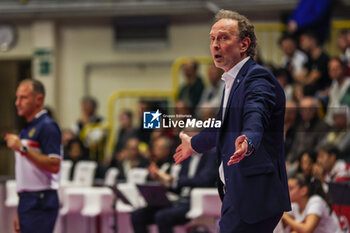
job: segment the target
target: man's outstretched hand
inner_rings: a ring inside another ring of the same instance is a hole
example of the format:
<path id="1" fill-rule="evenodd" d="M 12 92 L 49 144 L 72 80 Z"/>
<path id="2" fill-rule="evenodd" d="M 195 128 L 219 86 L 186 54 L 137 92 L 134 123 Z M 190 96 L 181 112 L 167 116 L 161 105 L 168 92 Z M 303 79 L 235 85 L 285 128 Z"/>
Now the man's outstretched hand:
<path id="1" fill-rule="evenodd" d="M 246 135 L 242 135 L 238 137 L 237 138 L 235 142 L 235 146 L 236 150 L 232 156 L 231 155 L 230 159 L 227 164 L 229 166 L 233 164 L 235 164 L 241 161 L 245 156 L 248 150 L 248 143 L 246 140 Z"/>
<path id="2" fill-rule="evenodd" d="M 173 157 L 176 165 L 180 163 L 191 155 L 194 151 L 191 145 L 191 137 L 186 134 L 182 132 L 180 132 L 179 136 L 181 140 L 181 144 L 176 148 L 176 152 Z"/>

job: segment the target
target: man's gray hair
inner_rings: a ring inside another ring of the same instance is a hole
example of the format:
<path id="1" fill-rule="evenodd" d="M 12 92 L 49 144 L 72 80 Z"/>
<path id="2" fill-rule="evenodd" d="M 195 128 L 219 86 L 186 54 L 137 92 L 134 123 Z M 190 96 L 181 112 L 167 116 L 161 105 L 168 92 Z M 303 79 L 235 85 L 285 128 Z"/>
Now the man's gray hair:
<path id="1" fill-rule="evenodd" d="M 241 40 L 247 37 L 250 38 L 251 43 L 250 44 L 246 52 L 247 55 L 253 58 L 254 58 L 256 52 L 257 42 L 256 35 L 255 37 L 254 27 L 246 17 L 242 15 L 237 12 L 228 10 L 224 10 L 222 9 L 216 14 L 215 18 L 215 22 L 217 22 L 222 19 L 229 19 L 236 20 L 238 21 L 238 25 L 239 35 Z"/>
<path id="2" fill-rule="evenodd" d="M 29 83 L 31 84 L 33 88 L 33 92 L 37 94 L 43 94 L 45 97 L 45 88 L 43 84 L 39 81 L 34 79 L 31 79 L 27 78 L 29 79 L 25 79 L 19 83 L 21 84 L 25 83 Z"/>

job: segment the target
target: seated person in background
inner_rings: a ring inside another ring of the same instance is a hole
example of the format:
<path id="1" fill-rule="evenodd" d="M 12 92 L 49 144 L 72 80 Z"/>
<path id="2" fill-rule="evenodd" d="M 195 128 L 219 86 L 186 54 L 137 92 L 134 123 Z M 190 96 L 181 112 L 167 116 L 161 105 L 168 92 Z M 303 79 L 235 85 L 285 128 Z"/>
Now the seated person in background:
<path id="1" fill-rule="evenodd" d="M 222 79 L 221 79 L 223 72 L 222 70 L 217 68 L 214 64 L 210 64 L 208 67 L 208 71 L 209 85 L 204 91 L 202 95 L 199 103 L 198 106 L 200 108 L 204 106 L 211 106 L 212 108 L 216 108 L 218 111 L 221 101 L 224 87 L 224 83 Z M 197 112 L 201 110 L 197 109 Z"/>
<path id="2" fill-rule="evenodd" d="M 189 60 L 184 64 L 183 65 L 183 72 L 185 76 L 185 84 L 180 87 L 178 99 L 184 101 L 186 105 L 194 109 L 195 109 L 200 100 L 202 94 L 204 90 L 204 84 L 201 77 L 198 74 L 198 64 L 193 60 Z"/>
<path id="3" fill-rule="evenodd" d="M 292 80 L 292 78 L 289 70 L 282 68 L 281 69 L 277 69 L 274 73 L 279 83 L 283 89 L 286 97 L 286 101 L 291 101 L 293 98 L 293 86 L 290 84 Z"/>
<path id="4" fill-rule="evenodd" d="M 329 93 L 329 99 L 327 107 L 327 113 L 325 117 L 325 121 L 330 125 L 333 125 L 333 112 L 341 105 L 345 105 L 350 106 L 350 78 L 346 76 L 345 72 L 345 66 L 339 58 L 333 58 L 329 60 L 328 66 L 329 74 L 333 81 L 332 82 Z"/>
<path id="5" fill-rule="evenodd" d="M 150 166 L 148 167 L 149 173 L 150 178 L 154 180 L 158 180 L 159 174 L 162 173 L 170 173 L 171 169 L 173 169 L 172 164 L 173 166 L 172 152 L 173 144 L 172 140 L 168 137 L 164 136 L 160 136 L 154 139 L 151 147 Z"/>
<path id="6" fill-rule="evenodd" d="M 335 145 L 329 144 L 325 145 L 320 147 L 318 151 L 317 162 L 314 166 L 313 171 L 313 176 L 317 178 L 324 183 L 350 181 L 350 165 L 343 160 L 338 160 L 339 151 Z"/>
<path id="7" fill-rule="evenodd" d="M 316 158 L 317 156 L 315 152 L 310 150 L 309 150 L 302 152 L 300 157 L 299 158 L 299 164 L 298 168 L 297 173 L 303 174 L 306 179 L 311 179 L 312 177 L 312 172 L 313 166 L 316 161 Z"/>
<path id="8" fill-rule="evenodd" d="M 98 162 L 102 162 L 104 155 L 105 131 L 95 126 L 103 121 L 102 117 L 98 116 L 96 112 L 98 106 L 97 102 L 94 98 L 87 96 L 82 99 L 81 104 L 81 115 L 76 123 L 72 125 L 71 129 L 74 133 L 76 137 L 80 138 L 83 142 L 85 146 L 89 148 L 90 158 Z M 89 131 L 85 130 L 88 125 L 89 127 Z"/>
<path id="9" fill-rule="evenodd" d="M 315 95 L 317 91 L 324 90 L 329 87 L 331 83 L 331 79 L 329 78 L 328 71 L 328 65 L 329 57 L 327 53 L 323 50 L 317 38 L 313 33 L 307 32 L 302 34 L 300 38 L 300 47 L 306 52 L 308 56 L 308 60 L 303 69 L 301 73 L 295 76 L 296 81 L 303 85 L 304 89 L 304 93 L 307 95 Z"/>
<path id="10" fill-rule="evenodd" d="M 323 138 L 329 131 L 330 127 L 322 120 L 318 116 L 318 102 L 316 98 L 310 97 L 304 97 L 301 101 L 299 106 L 300 106 L 301 121 L 299 123 L 296 130 L 295 140 L 294 140 L 290 150 L 286 158 L 289 163 L 293 163 L 297 160 L 300 153 L 310 148 L 315 148 Z"/>
<path id="11" fill-rule="evenodd" d="M 284 127 L 284 131 L 285 155 L 289 154 L 292 145 L 295 139 L 296 131 L 296 129 L 298 125 L 298 106 L 296 102 L 294 101 L 287 101 L 286 104 L 285 114 Z"/>
<path id="12" fill-rule="evenodd" d="M 62 139 L 62 144 L 64 152 L 63 154 L 65 155 L 69 152 L 67 152 L 67 148 L 69 141 L 75 138 L 75 134 L 71 131 L 73 130 L 68 129 L 64 129 L 63 128 L 61 137 Z"/>
<path id="13" fill-rule="evenodd" d="M 74 172 L 77 162 L 84 160 L 90 160 L 89 157 L 88 151 L 83 144 L 80 139 L 76 138 L 72 138 L 68 143 L 66 152 L 64 155 L 64 159 L 67 160 L 71 160 L 72 162 L 72 166 L 70 174 L 70 180 L 72 180 L 74 176 Z"/>
<path id="14" fill-rule="evenodd" d="M 116 153 L 120 152 L 125 145 L 128 139 L 137 136 L 137 129 L 133 127 L 132 116 L 133 118 L 132 112 L 129 110 L 123 110 L 119 117 L 119 125 L 118 140 L 115 145 L 113 154 L 115 155 Z"/>
<path id="15" fill-rule="evenodd" d="M 350 132 L 349 128 L 350 122 L 349 116 L 350 118 L 350 110 L 348 106 L 340 106 L 333 110 L 333 130 L 328 133 L 323 139 L 320 143 L 319 146 L 321 146 L 327 144 L 331 144 L 335 145 L 338 149 L 339 150 L 339 154 L 338 159 L 343 159 L 347 162 L 349 163 L 350 161 Z"/>
<path id="16" fill-rule="evenodd" d="M 128 139 L 124 148 L 118 153 L 115 156 L 110 163 L 109 167 L 115 167 L 119 169 L 119 172 L 118 179 L 125 180 L 129 171 L 134 168 L 145 168 L 149 165 L 149 161 L 144 157 L 140 155 L 139 146 L 140 141 L 136 138 L 135 137 Z"/>
<path id="17" fill-rule="evenodd" d="M 81 114 L 78 120 L 71 128 L 74 133 L 78 138 L 80 136 L 80 132 L 86 124 L 93 123 L 99 123 L 103 121 L 102 117 L 98 116 L 96 112 L 98 106 L 97 102 L 94 98 L 87 96 L 82 99 L 81 104 Z"/>
<path id="18" fill-rule="evenodd" d="M 340 57 L 341 61 L 345 64 L 346 68 L 346 75 L 349 76 L 350 76 L 350 29 L 341 29 L 339 33 L 337 38 L 337 42 L 338 48 L 340 51 L 341 52 Z"/>
<path id="19" fill-rule="evenodd" d="M 321 181 L 313 178 L 309 180 L 305 178 L 302 174 L 298 174 L 288 179 L 290 197 L 292 204 L 292 211 L 289 212 L 285 212 L 282 218 L 282 222 L 285 227 L 289 227 L 291 233 L 313 232 L 318 233 L 342 233 L 337 217 L 334 212 L 329 198 L 323 190 Z"/>
<path id="20" fill-rule="evenodd" d="M 170 173 L 159 172 L 159 170 L 150 171 L 151 175 L 157 180 L 168 187 L 173 191 L 181 195 L 179 200 L 172 203 L 172 206 L 168 207 L 158 207 L 150 206 L 134 211 L 131 216 L 133 228 L 135 233 L 148 233 L 147 226 L 154 223 L 157 225 L 159 233 L 173 233 L 173 227 L 177 225 L 184 224 L 190 220 L 186 218 L 186 214 L 189 210 L 190 206 L 190 192 L 192 188 L 199 187 L 215 187 L 215 183 L 217 176 L 216 170 L 217 171 L 216 157 L 215 152 L 211 151 L 203 154 L 194 154 L 189 158 L 183 162 L 178 178 L 172 177 Z"/>
<path id="21" fill-rule="evenodd" d="M 282 68 L 289 70 L 293 77 L 296 75 L 299 75 L 308 59 L 305 53 L 297 49 L 297 42 L 295 38 L 291 35 L 287 33 L 286 33 L 280 38 L 279 43 L 280 47 L 284 54 L 284 56 L 282 59 Z"/>

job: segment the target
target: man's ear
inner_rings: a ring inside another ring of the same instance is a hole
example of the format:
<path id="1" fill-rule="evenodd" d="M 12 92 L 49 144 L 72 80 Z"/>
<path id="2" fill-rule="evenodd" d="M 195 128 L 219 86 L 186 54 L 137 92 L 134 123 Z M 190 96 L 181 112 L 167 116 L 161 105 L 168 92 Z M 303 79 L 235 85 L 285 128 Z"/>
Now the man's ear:
<path id="1" fill-rule="evenodd" d="M 248 49 L 251 42 L 250 38 L 248 37 L 246 37 L 240 41 L 241 49 L 240 53 L 241 52 L 242 53 L 246 53 L 246 52 Z"/>
<path id="2" fill-rule="evenodd" d="M 35 97 L 38 104 L 41 105 L 44 103 L 44 95 L 39 93 L 35 95 L 37 96 Z"/>

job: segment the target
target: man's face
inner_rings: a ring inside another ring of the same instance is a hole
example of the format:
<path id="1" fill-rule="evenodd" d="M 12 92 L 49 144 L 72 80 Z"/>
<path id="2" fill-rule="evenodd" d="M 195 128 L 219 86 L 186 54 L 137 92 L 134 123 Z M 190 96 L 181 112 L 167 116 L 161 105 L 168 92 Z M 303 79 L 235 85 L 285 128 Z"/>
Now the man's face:
<path id="1" fill-rule="evenodd" d="M 39 94 L 34 93 L 32 85 L 29 83 L 23 83 L 17 88 L 16 95 L 16 100 L 15 105 L 17 109 L 17 112 L 19 116 L 27 117 L 33 115 L 39 104 L 39 97 L 38 99 Z"/>
<path id="2" fill-rule="evenodd" d="M 301 109 L 300 110 L 301 116 L 304 122 L 309 122 L 315 118 L 317 111 L 315 104 L 313 99 L 310 98 L 306 98 L 301 100 L 300 105 Z"/>
<path id="3" fill-rule="evenodd" d="M 211 51 L 216 67 L 220 68 L 227 72 L 228 71 L 241 60 L 243 55 L 246 51 L 249 45 L 250 40 L 247 47 L 246 39 L 244 43 L 239 37 L 238 22 L 239 21 L 230 19 L 221 19 L 213 25 L 210 34 L 210 38 L 211 42 L 210 47 Z"/>
<path id="4" fill-rule="evenodd" d="M 291 39 L 284 39 L 281 43 L 281 48 L 286 55 L 290 57 L 293 56 L 294 53 L 296 49 L 296 46 L 293 40 Z"/>
<path id="5" fill-rule="evenodd" d="M 85 115 L 89 116 L 93 116 L 95 113 L 95 109 L 92 103 L 88 100 L 84 100 L 82 103 L 82 110 Z"/>
<path id="6" fill-rule="evenodd" d="M 326 151 L 322 150 L 321 149 L 318 153 L 317 159 L 317 163 L 324 169 L 327 171 L 330 171 L 332 166 L 332 156 L 329 155 Z"/>
<path id="7" fill-rule="evenodd" d="M 341 64 L 336 60 L 334 59 L 329 61 L 328 68 L 330 77 L 334 80 L 337 80 L 343 76 L 343 68 Z"/>
<path id="8" fill-rule="evenodd" d="M 289 178 L 291 179 L 288 179 L 288 184 L 290 196 L 291 202 L 296 202 L 302 198 L 302 187 L 300 187 L 297 180 L 293 178 Z"/>
<path id="9" fill-rule="evenodd" d="M 310 51 L 310 48 L 312 43 L 312 39 L 307 35 L 301 35 L 300 40 L 300 47 L 303 51 L 308 52 Z"/>

